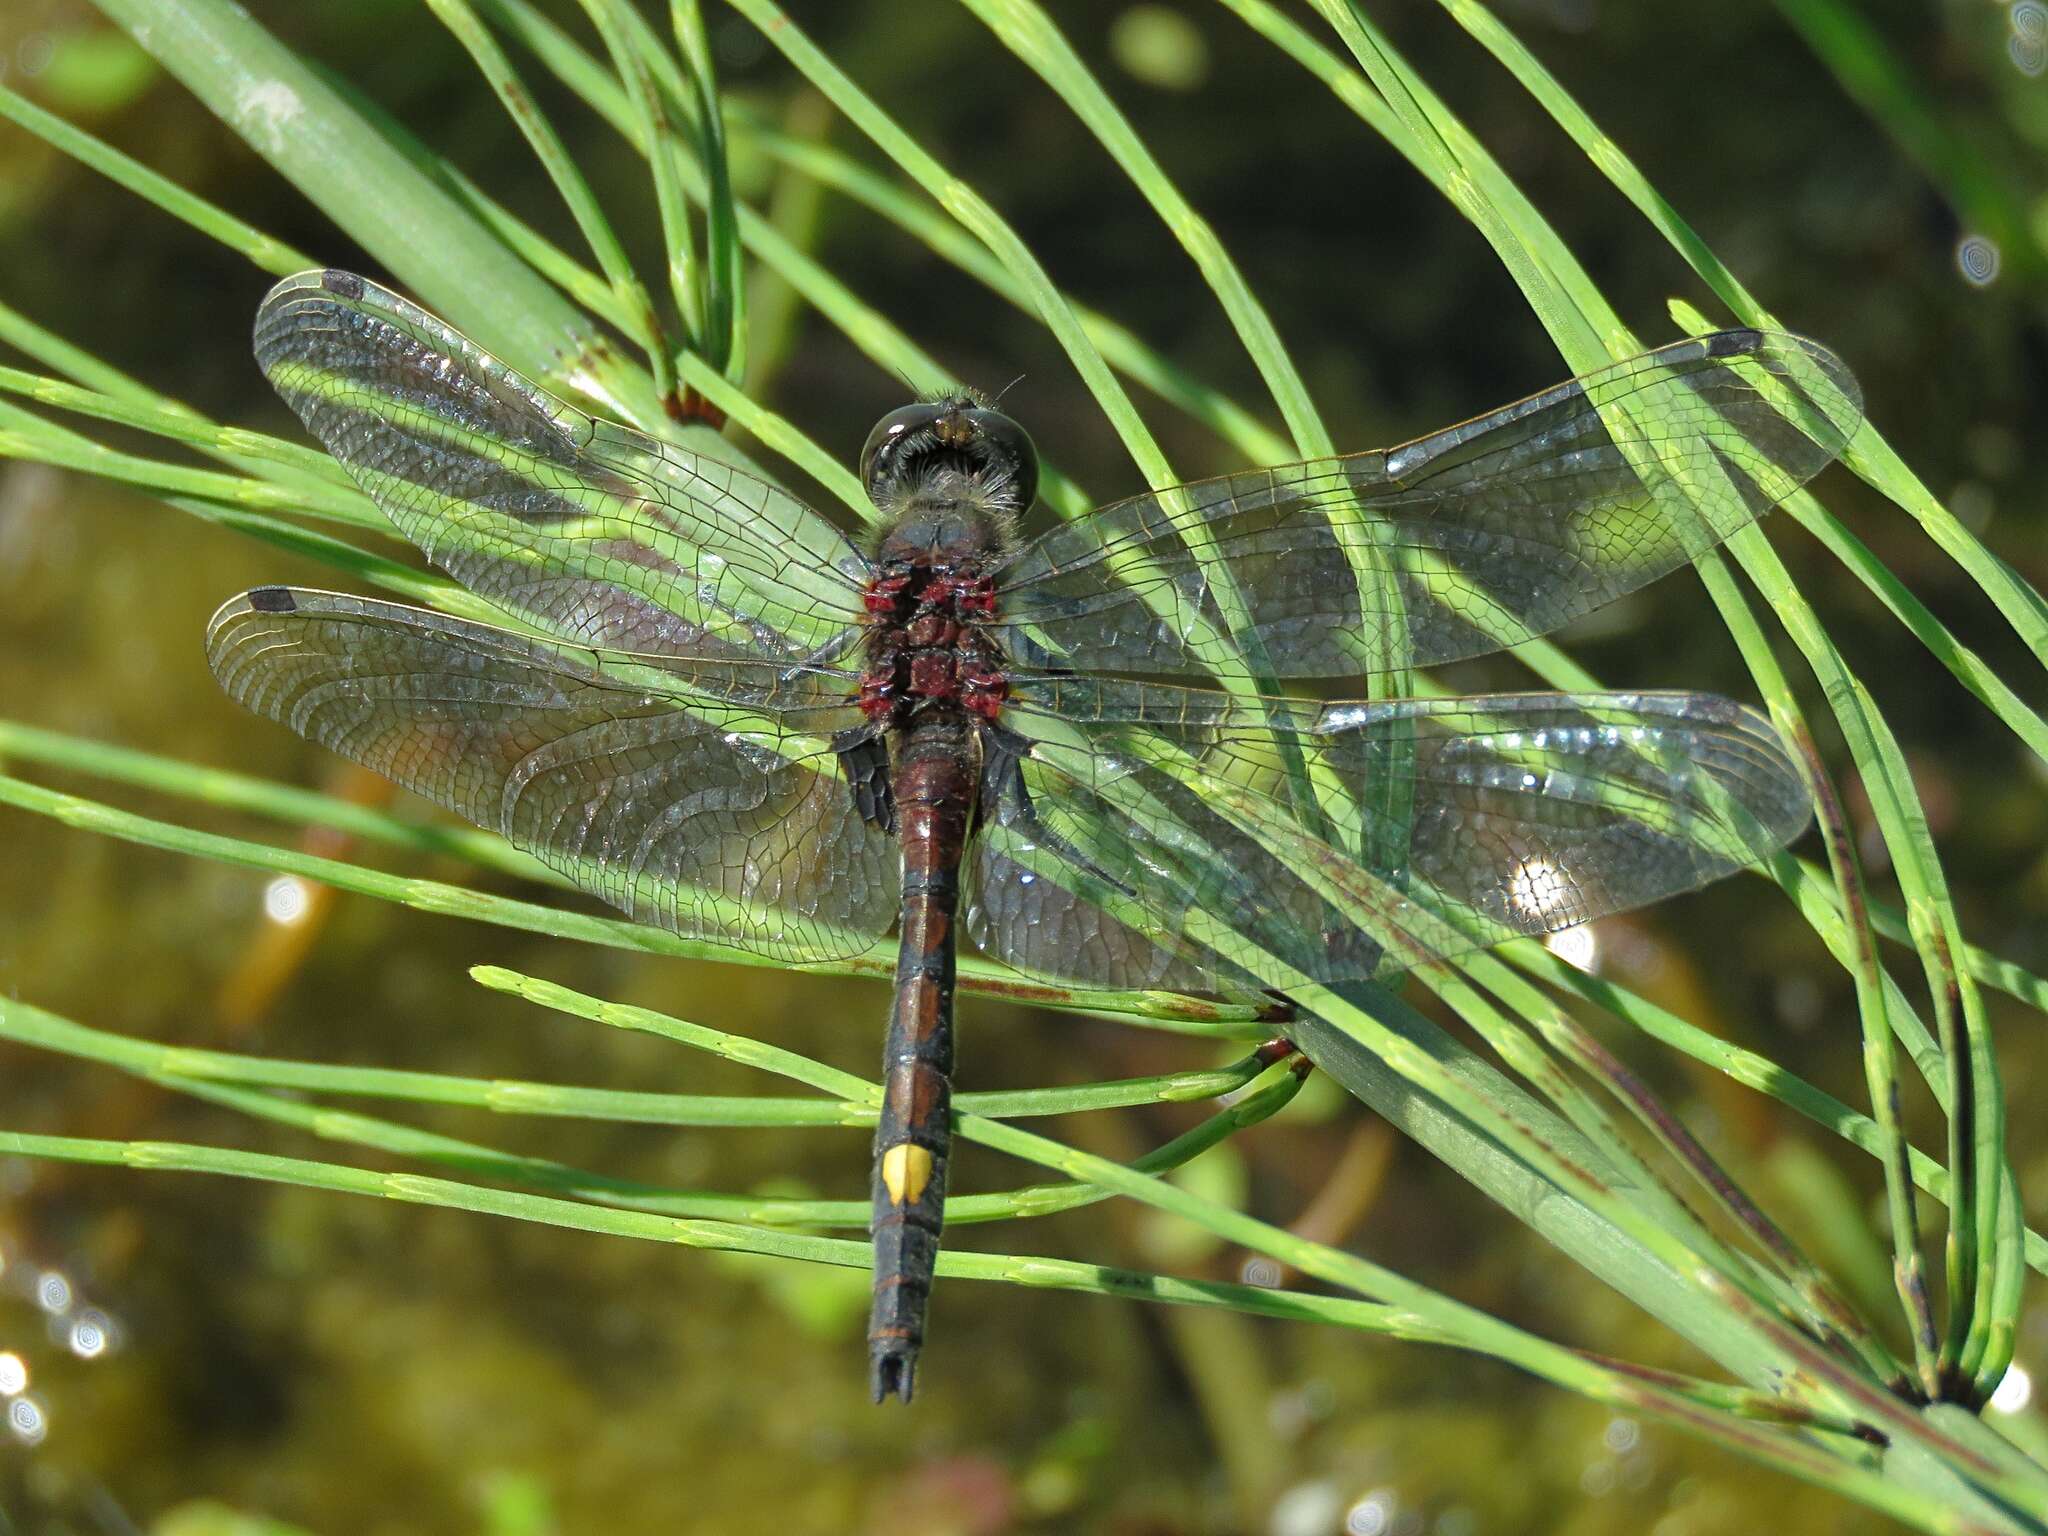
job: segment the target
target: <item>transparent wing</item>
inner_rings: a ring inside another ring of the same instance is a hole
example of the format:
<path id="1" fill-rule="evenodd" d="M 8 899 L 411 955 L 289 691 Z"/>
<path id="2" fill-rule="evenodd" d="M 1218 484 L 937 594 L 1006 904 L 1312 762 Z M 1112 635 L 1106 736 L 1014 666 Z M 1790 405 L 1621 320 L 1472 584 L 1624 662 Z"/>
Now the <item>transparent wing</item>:
<path id="1" fill-rule="evenodd" d="M 1394 656 L 1420 667 L 1480 654 L 1547 632 L 1696 558 L 1771 509 L 1839 454 L 1861 419 L 1860 393 L 1845 364 L 1815 343 L 1790 335 L 1744 329 L 1671 344 L 1399 448 L 1236 474 L 1114 504 L 1048 533 L 1023 551 L 1004 574 L 998 639 L 1019 663 L 1170 674 L 1215 673 L 1233 666 L 1233 604 L 1237 642 L 1273 677 L 1357 675 Z"/>
<path id="2" fill-rule="evenodd" d="M 824 648 L 860 619 L 865 562 L 841 533 L 789 495 L 734 468 L 591 416 L 555 399 L 420 309 L 358 276 L 332 271 L 304 273 L 277 284 L 259 309 L 254 332 L 255 357 L 282 397 L 408 538 L 464 585 L 535 627 L 587 643 L 640 653 L 798 656 Z"/>
<path id="3" fill-rule="evenodd" d="M 965 881 L 964 924 L 969 939 L 983 952 L 1027 973 L 1122 989 L 1163 988 L 1186 991 L 1235 991 L 1273 985 L 1240 955 L 1236 964 L 1203 942 L 1203 935 L 1235 929 L 1303 964 L 1302 948 L 1328 932 L 1343 949 L 1335 969 L 1345 977 L 1374 975 L 1378 953 L 1255 839 L 1205 809 L 1198 796 L 1147 768 L 1131 768 L 1115 794 L 1095 790 L 1086 771 L 1071 773 L 1037 756 L 1020 766 L 1033 805 L 1030 821 L 983 824 L 973 842 Z"/>
<path id="4" fill-rule="evenodd" d="M 645 659 L 562 646 L 408 607 L 303 589 L 261 588 L 225 603 L 208 625 L 208 659 L 223 688 L 240 703 L 504 836 L 603 900 L 648 923 L 795 962 L 840 958 L 866 949 L 894 920 L 898 897 L 895 846 L 858 816 L 829 745 L 830 734 L 861 718 L 843 702 L 851 680 L 830 670 L 723 660 Z"/>
<path id="5" fill-rule="evenodd" d="M 1323 982 L 1371 979 L 1522 935 L 1542 934 L 1692 890 L 1766 857 L 1800 833 L 1809 811 L 1802 779 L 1765 719 L 1728 700 L 1701 694 L 1523 694 L 1322 705 L 1100 679 L 1018 678 L 1004 720 L 1035 741 L 1023 768 L 1032 814 L 984 831 L 967 918 L 975 943 L 1021 968 L 1116 986 L 1271 983 L 1277 973 Z M 1305 810 L 1297 776 L 1304 768 L 1314 803 Z"/>

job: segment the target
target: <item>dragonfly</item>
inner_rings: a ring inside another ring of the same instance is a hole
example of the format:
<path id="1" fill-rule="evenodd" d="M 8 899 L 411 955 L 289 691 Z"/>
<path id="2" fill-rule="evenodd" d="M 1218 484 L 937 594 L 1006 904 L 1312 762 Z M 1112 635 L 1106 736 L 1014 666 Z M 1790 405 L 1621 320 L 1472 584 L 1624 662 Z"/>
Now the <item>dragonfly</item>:
<path id="1" fill-rule="evenodd" d="M 1680 567 L 1759 519 L 1839 455 L 1862 418 L 1855 379 L 1826 348 L 1790 334 L 1741 328 L 1676 342 L 1395 448 L 1244 471 L 1120 500 L 1024 539 L 1040 467 L 1024 427 L 964 388 L 903 405 L 876 424 L 857 466 L 880 532 L 861 544 L 767 479 L 558 400 L 420 308 L 363 277 L 330 269 L 284 279 L 260 305 L 253 346 L 267 379 L 398 530 L 502 623 L 327 591 L 261 586 L 225 603 L 208 625 L 208 659 L 224 690 L 248 707 L 497 833 L 635 920 L 797 966 L 843 961 L 898 936 L 872 1170 L 870 1385 L 875 1401 L 912 1395 L 941 1238 L 948 1173 L 958 944 L 1021 972 L 1085 987 L 1308 997 L 1687 892 L 1765 858 L 1801 833 L 1810 809 L 1802 775 L 1763 716 L 1728 699 L 1690 691 L 1374 697 L 1371 683 L 1538 637 Z"/>

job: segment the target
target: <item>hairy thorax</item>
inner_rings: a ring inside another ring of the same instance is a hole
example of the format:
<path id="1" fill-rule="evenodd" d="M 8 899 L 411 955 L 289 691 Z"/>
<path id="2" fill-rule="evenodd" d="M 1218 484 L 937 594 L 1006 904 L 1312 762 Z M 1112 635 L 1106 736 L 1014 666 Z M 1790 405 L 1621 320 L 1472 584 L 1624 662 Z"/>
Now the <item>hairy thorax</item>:
<path id="1" fill-rule="evenodd" d="M 996 614 L 995 582 L 989 573 L 1003 549 L 1000 526 L 972 508 L 957 503 L 911 508 L 883 540 L 865 600 L 870 626 L 858 704 L 876 725 L 907 726 L 919 715 L 935 709 L 993 721 L 999 716 L 1007 688 L 1003 655 L 983 626 Z"/>

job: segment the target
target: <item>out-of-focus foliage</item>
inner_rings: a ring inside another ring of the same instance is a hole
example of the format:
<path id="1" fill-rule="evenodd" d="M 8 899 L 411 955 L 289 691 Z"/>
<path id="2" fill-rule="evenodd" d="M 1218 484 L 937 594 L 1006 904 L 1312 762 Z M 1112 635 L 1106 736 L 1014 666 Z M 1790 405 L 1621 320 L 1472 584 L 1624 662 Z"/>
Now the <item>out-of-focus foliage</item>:
<path id="1" fill-rule="evenodd" d="M 1493 1533 L 1873 1529 L 1868 1511 L 1478 1360 L 1308 1327 L 949 1281 L 914 1414 L 877 1416 L 858 1393 L 859 1277 L 283 1189 L 6 1164 L 0 1347 L 25 1360 L 45 1431 L 0 1467 L 8 1512 L 124 1510 L 168 1533 L 280 1529 L 180 1503 L 206 1496 L 322 1531 L 1016 1530 Z M 2032 5 L 1951 1 L 1864 20 L 1817 0 L 1679 7 L 1526 0 L 1500 14 L 1776 314 L 1849 358 L 1888 437 L 1961 518 L 2036 588 L 2048 585 L 2047 333 L 2048 105 Z M 754 1092 L 742 1070 L 479 993 L 464 969 L 498 963 L 868 1069 L 881 995 L 867 984 L 628 956 L 340 899 L 304 927 L 268 922 L 250 874 L 95 840 L 11 811 L 0 825 L 0 991 L 144 1039 L 349 1063 L 707 1093 Z M 1220 6 L 1072 3 L 1050 8 L 1261 294 L 1342 447 L 1391 442 L 1550 382 L 1566 370 L 1484 242 L 1396 157 Z M 371 799 L 379 793 L 281 731 L 256 730 L 215 692 L 197 645 L 205 614 L 240 585 L 332 573 L 30 464 L 0 463 L 0 715 Z M 929 0 L 838 0 L 791 9 L 845 69 L 1002 209 L 1061 283 L 1240 399 L 1260 399 L 1256 374 L 1186 260 L 1064 108 L 963 9 Z M 1186 1180 L 1552 1338 L 1691 1371 L 1701 1359 L 1322 1082 Z M 247 320 L 267 281 L 245 263 L 0 124 L 0 301 L 221 420 L 288 429 L 248 358 Z M 1770 532 L 1899 733 L 1972 940 L 2037 972 L 2048 968 L 2048 796 L 2041 768 L 1802 533 Z M 815 189 L 739 139 L 738 192 L 964 379 L 996 388 L 1099 500 L 1140 485 L 1045 330 L 842 198 Z M 1860 1105 L 1864 1098 L 1850 982 L 1747 882 L 1598 929 L 1601 964 L 1658 1003 Z M 362 254 L 82 2 L 17 0 L 0 11 L 0 81 L 331 264 L 363 266 Z M 1436 7 L 1381 7 L 1398 43 L 1570 241 L 1628 321 L 1661 340 L 1668 294 L 1706 295 L 1524 93 Z M 258 18 L 556 237 L 568 228 L 517 133 L 453 39 L 411 0 L 256 0 Z M 1892 1307 L 1878 1171 L 1721 1076 L 1610 1036 L 1775 1215 L 1874 1313 Z M 858 1134 L 745 1136 L 564 1119 L 523 1125 L 521 1150 L 669 1184 L 852 1197 L 866 1168 Z M 846 457 L 905 388 L 756 273 L 751 391 Z M 965 1010 L 966 1086 L 1078 1081 L 1188 1068 L 1204 1048 L 1113 1025 L 983 1003 Z M 5 1126 L 115 1139 L 246 1143 L 240 1116 L 90 1069 L 9 1050 Z M 1751 691 L 1746 672 L 1690 577 L 1612 607 L 1571 638 L 1607 682 Z M 1828 500 L 1898 577 L 2009 678 L 2033 665 L 1978 592 L 1898 511 L 1843 475 Z M 1114 1201 L 1004 1232 L 1001 1245 L 1237 1279 L 1246 1261 L 1205 1232 Z M 744 20 L 707 8 L 718 72 L 735 111 L 873 159 Z M 640 161 L 536 69 L 531 81 L 642 273 L 663 270 Z M 2025 1110 L 2048 1063 L 2031 1014 L 1994 999 L 2020 1180 L 2048 1178 L 2048 1133 Z M 1158 1108 L 1060 1125 L 1085 1150 L 1128 1159 L 1185 1127 L 1199 1111 Z M 1238 467 L 1213 437 L 1143 399 L 1169 460 L 1185 475 Z M 120 1343 L 102 1357 L 49 1330 L 96 1308 Z M 1882 841 L 1853 783 L 1850 812 L 1879 894 L 1890 900 Z M 975 1148 L 955 1175 L 972 1191 L 1032 1176 Z M 2027 1315 L 2019 1364 L 2048 1369 L 2048 1338 Z M 452 877 L 455 865 L 356 850 L 393 868 Z M 478 1135 L 473 1113 L 430 1109 L 429 1129 Z M 1939 1148 L 1939 1119 L 1916 1097 L 1908 1125 Z M 1475 686 L 1526 676 L 1489 663 L 1454 676 Z"/>

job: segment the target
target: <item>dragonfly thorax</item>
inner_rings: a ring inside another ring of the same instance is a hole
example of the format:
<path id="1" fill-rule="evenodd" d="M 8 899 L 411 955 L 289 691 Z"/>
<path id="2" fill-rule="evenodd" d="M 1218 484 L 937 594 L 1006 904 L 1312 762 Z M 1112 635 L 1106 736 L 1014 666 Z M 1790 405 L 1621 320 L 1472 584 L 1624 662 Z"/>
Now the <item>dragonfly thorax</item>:
<path id="1" fill-rule="evenodd" d="M 1001 510 L 973 495 L 963 480 L 948 488 L 969 493 L 938 496 L 915 493 L 879 543 L 877 563 L 885 573 L 903 573 L 921 565 L 958 572 L 990 570 L 1005 560 L 1012 543 L 1011 521 Z"/>
<path id="2" fill-rule="evenodd" d="M 975 554 L 956 562 L 925 553 L 913 558 L 901 553 L 884 563 L 867 588 L 864 599 L 871 625 L 858 703 L 872 721 L 896 724 L 931 706 L 953 707 L 992 721 L 999 714 L 1007 687 L 1002 653 L 983 625 L 996 613 L 995 583 Z"/>

